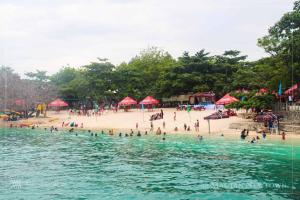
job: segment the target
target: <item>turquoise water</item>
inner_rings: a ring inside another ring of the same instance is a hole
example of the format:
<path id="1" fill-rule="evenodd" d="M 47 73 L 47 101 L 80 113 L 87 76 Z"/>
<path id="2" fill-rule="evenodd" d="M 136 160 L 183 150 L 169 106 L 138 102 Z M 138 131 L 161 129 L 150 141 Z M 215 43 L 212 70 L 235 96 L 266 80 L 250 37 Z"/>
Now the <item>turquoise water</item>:
<path id="1" fill-rule="evenodd" d="M 251 144 L 245 141 L 231 140 L 220 137 L 205 138 L 200 142 L 193 136 L 183 136 L 167 135 L 165 142 L 161 136 L 123 137 L 102 135 L 98 133 L 98 137 L 93 137 L 86 133 L 80 131 L 77 137 L 74 133 L 49 133 L 42 130 L 12 129 L 0 129 L 0 199 L 104 199 L 134 199 L 138 200 L 157 199 L 165 200 L 188 199 L 300 199 L 300 147 L 282 142 L 272 142 L 265 140 L 255 144 Z"/>

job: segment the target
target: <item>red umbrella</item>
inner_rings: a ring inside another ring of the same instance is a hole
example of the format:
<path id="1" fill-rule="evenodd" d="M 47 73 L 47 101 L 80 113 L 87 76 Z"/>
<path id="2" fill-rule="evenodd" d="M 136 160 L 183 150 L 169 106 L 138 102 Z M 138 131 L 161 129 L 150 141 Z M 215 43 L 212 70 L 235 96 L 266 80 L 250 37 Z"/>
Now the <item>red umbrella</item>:
<path id="1" fill-rule="evenodd" d="M 120 106 L 121 105 L 132 105 L 137 104 L 137 101 L 136 101 L 130 97 L 126 96 L 128 97 L 126 97 L 121 101 L 117 104 Z"/>
<path id="2" fill-rule="evenodd" d="M 216 105 L 225 105 L 230 104 L 234 102 L 239 101 L 239 100 L 234 97 L 230 96 L 229 92 L 228 94 L 227 94 L 216 102 Z"/>
<path id="3" fill-rule="evenodd" d="M 154 104 L 158 104 L 159 102 L 159 101 L 155 99 L 151 96 L 148 96 L 140 102 L 138 103 L 141 104 L 147 105 Z"/>
<path id="4" fill-rule="evenodd" d="M 69 106 L 67 105 L 69 104 L 64 101 L 60 99 L 58 99 L 48 104 L 48 106 L 53 107 L 64 107 Z"/>

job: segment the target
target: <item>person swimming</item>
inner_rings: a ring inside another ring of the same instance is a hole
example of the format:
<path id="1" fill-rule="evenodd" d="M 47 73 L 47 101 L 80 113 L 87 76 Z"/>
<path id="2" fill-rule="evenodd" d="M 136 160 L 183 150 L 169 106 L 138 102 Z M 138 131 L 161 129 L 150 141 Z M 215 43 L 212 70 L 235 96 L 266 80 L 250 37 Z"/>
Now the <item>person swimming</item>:
<path id="1" fill-rule="evenodd" d="M 203 136 L 199 135 L 198 136 L 199 141 L 202 141 L 203 140 Z"/>
<path id="2" fill-rule="evenodd" d="M 122 133 L 120 131 L 119 136 L 120 137 L 122 137 Z"/>
<path id="3" fill-rule="evenodd" d="M 163 137 L 162 140 L 165 140 L 167 138 Z"/>
<path id="4" fill-rule="evenodd" d="M 138 130 L 137 136 L 141 136 L 140 130 L 139 132 Z"/>
<path id="5" fill-rule="evenodd" d="M 104 131 L 102 129 L 101 134 L 104 134 Z"/>
<path id="6" fill-rule="evenodd" d="M 131 128 L 130 136 L 133 136 L 134 133 L 132 129 Z"/>
<path id="7" fill-rule="evenodd" d="M 97 133 L 95 133 L 95 137 L 97 137 Z"/>
<path id="8" fill-rule="evenodd" d="M 72 128 L 68 131 L 70 132 L 74 132 L 74 128 Z M 51 130 L 51 132 L 52 132 L 52 131 Z"/>
<path id="9" fill-rule="evenodd" d="M 126 137 L 130 136 L 126 133 L 125 136 Z"/>
<path id="10" fill-rule="evenodd" d="M 76 136 L 79 136 L 77 135 L 79 134 L 75 133 Z"/>

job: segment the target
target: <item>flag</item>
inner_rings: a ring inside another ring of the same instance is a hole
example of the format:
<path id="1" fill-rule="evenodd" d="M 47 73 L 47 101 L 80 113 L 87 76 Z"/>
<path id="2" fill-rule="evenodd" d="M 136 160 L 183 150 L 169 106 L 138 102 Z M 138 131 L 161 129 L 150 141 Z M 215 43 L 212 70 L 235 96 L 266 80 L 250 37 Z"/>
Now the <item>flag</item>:
<path id="1" fill-rule="evenodd" d="M 186 109 L 188 113 L 189 113 L 191 109 L 190 105 L 187 105 L 187 109 Z"/>
<path id="2" fill-rule="evenodd" d="M 141 104 L 142 107 L 141 108 L 144 112 L 144 104 Z"/>
<path id="3" fill-rule="evenodd" d="M 281 97 L 282 93 L 282 85 L 281 80 L 278 87 L 278 95 L 280 95 Z"/>

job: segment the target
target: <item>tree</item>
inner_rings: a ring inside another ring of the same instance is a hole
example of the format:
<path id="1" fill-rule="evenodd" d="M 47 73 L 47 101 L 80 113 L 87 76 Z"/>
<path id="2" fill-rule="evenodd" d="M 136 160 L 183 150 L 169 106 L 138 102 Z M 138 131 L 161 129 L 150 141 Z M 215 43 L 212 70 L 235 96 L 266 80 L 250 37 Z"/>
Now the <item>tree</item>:
<path id="1" fill-rule="evenodd" d="M 300 1 L 298 0 L 294 2 L 294 7 L 292 11 L 287 13 L 273 26 L 269 30 L 269 34 L 259 39 L 258 40 L 258 45 L 264 48 L 266 52 L 270 54 L 272 58 L 273 57 L 278 58 L 282 61 L 281 71 L 285 71 L 288 73 L 283 74 L 280 79 L 284 79 L 284 76 L 288 77 L 288 85 L 293 85 L 292 80 L 300 80 L 300 53 L 299 55 L 300 49 Z"/>
<path id="2" fill-rule="evenodd" d="M 42 82 L 46 82 L 49 81 L 49 76 L 48 76 L 46 71 L 36 70 L 36 72 L 28 72 L 24 74 L 31 80 Z"/>

